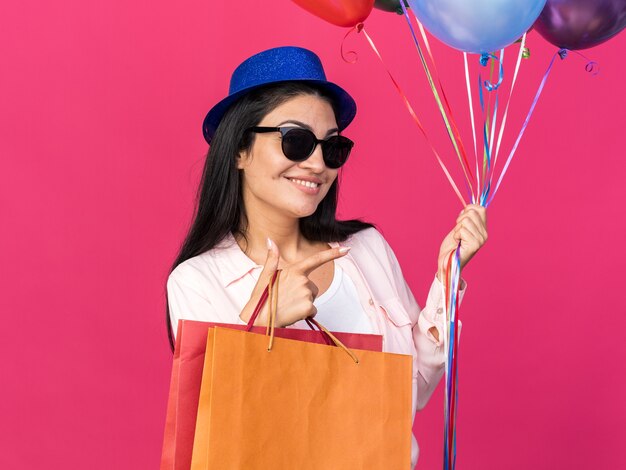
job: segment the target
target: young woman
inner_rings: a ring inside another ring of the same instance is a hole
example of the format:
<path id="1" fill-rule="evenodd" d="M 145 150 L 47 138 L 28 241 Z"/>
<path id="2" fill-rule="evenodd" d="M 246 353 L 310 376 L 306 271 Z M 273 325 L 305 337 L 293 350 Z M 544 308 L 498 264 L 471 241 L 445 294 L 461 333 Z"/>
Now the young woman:
<path id="1" fill-rule="evenodd" d="M 384 351 L 413 355 L 413 413 L 425 405 L 445 371 L 442 332 L 445 316 L 440 275 L 445 259 L 461 243 L 461 263 L 463 267 L 487 240 L 485 209 L 471 204 L 462 211 L 449 234 L 443 240 L 439 255 L 439 267 L 423 309 L 418 306 L 390 246 L 372 224 L 356 220 L 337 220 L 338 172 L 348 158 L 353 142 L 341 134 L 357 112 L 353 99 L 340 87 L 327 81 L 319 58 L 309 50 L 295 47 L 280 47 L 259 53 L 245 60 L 232 74 L 229 95 L 213 107 L 204 120 L 203 133 L 210 146 L 199 190 L 196 216 L 167 281 L 167 329 L 172 347 L 179 319 L 246 324 L 275 270 L 280 269 L 276 326 L 307 328 L 304 318 L 313 316 L 332 331 L 382 334 Z M 266 304 L 255 324 L 264 325 L 268 314 Z M 416 464 L 418 453 L 417 443 L 413 440 L 412 463 Z"/>

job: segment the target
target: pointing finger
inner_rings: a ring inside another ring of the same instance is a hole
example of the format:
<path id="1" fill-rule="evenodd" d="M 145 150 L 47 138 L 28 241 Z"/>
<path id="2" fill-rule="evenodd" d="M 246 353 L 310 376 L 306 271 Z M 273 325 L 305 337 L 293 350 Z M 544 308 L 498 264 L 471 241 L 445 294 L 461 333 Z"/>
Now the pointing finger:
<path id="1" fill-rule="evenodd" d="M 345 255 L 350 249 L 350 247 L 344 247 L 342 248 L 333 248 L 319 252 L 309 257 L 294 264 L 291 268 L 302 273 L 307 276 L 318 267 L 328 262 Z"/>
<path id="2" fill-rule="evenodd" d="M 268 250 L 267 257 L 262 270 L 259 276 L 258 285 L 265 287 L 269 282 L 271 278 L 274 273 L 278 268 L 279 260 L 279 254 L 278 247 L 268 237 L 267 242 Z"/>

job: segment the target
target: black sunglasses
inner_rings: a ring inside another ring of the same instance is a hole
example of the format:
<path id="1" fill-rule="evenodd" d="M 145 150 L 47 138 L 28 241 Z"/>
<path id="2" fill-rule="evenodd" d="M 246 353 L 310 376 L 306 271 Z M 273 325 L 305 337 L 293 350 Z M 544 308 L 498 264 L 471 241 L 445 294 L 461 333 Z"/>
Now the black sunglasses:
<path id="1" fill-rule="evenodd" d="M 285 156 L 290 160 L 296 162 L 300 162 L 305 160 L 311 156 L 318 144 L 322 145 L 323 160 L 328 168 L 337 169 L 346 163 L 354 143 L 354 142 L 344 136 L 336 135 L 323 140 L 317 138 L 313 132 L 307 129 L 298 127 L 261 127 L 257 126 L 246 129 L 246 132 L 264 133 L 275 132 L 280 132 L 282 137 L 282 150 Z"/>

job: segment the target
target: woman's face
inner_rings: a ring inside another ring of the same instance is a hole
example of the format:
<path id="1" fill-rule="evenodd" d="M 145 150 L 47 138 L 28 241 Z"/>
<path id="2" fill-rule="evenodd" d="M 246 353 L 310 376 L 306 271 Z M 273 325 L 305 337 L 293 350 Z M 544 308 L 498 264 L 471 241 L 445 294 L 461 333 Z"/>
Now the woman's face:
<path id="1" fill-rule="evenodd" d="M 280 131 L 268 133 L 257 133 L 250 151 L 241 153 L 237 164 L 239 169 L 243 170 L 243 193 L 247 210 L 274 210 L 295 218 L 305 217 L 313 214 L 337 176 L 338 170 L 326 167 L 323 158 L 321 144 L 317 146 L 309 158 L 302 162 L 291 162 L 282 152 Z M 337 123 L 332 107 L 325 99 L 311 95 L 301 95 L 292 98 L 277 107 L 263 118 L 257 126 L 280 127 L 285 126 L 306 128 L 312 131 L 318 139 L 325 139 L 332 135 L 338 135 Z M 313 188 L 302 185 L 302 180 L 313 181 L 318 184 Z"/>

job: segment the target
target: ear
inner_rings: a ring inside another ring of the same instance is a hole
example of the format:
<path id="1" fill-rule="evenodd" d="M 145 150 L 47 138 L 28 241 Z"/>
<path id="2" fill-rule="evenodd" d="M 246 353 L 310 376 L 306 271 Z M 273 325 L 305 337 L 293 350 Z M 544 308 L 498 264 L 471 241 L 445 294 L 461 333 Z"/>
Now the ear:
<path id="1" fill-rule="evenodd" d="M 238 169 L 242 169 L 246 167 L 247 166 L 248 156 L 248 152 L 246 151 L 240 151 L 236 158 L 236 164 Z"/>

